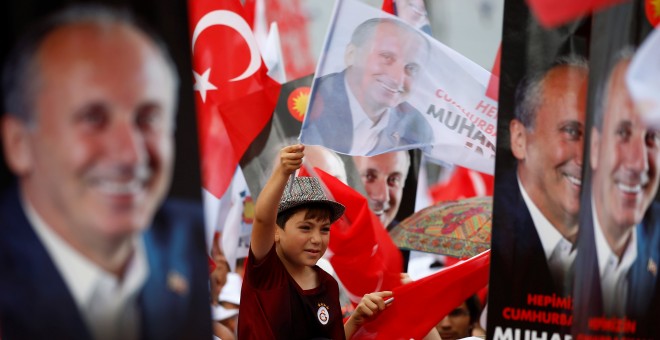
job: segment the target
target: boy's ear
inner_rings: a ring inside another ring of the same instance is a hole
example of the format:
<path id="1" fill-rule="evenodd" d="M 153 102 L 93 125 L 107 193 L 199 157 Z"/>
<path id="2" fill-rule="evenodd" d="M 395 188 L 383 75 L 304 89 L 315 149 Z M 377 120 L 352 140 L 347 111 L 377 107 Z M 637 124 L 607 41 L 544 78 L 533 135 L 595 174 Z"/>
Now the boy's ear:
<path id="1" fill-rule="evenodd" d="M 284 230 L 278 226 L 276 226 L 275 231 L 274 239 L 276 243 L 279 242 L 280 238 L 280 232 Z"/>

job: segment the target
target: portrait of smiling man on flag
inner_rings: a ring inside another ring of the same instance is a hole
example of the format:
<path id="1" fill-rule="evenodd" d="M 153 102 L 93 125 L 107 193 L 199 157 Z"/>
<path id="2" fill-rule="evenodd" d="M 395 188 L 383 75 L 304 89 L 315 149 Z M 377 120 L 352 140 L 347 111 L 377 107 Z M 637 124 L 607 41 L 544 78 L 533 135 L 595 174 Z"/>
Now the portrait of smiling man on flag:
<path id="1" fill-rule="evenodd" d="M 323 144 L 340 152 L 359 155 L 374 155 L 402 145 L 421 143 L 433 143 L 433 131 L 420 112 L 406 101 L 414 87 L 416 79 L 428 56 L 429 48 L 428 41 L 416 30 L 395 18 L 372 18 L 363 22 L 355 28 L 343 55 L 346 67 L 343 71 L 325 75 L 316 79 L 309 112 L 309 124 L 304 124 L 303 129 L 310 132 L 303 141 L 314 144 Z"/>
<path id="2" fill-rule="evenodd" d="M 434 162 L 455 164 L 486 173 L 492 173 L 494 166 L 497 103 L 484 95 L 491 74 L 475 63 L 401 19 L 355 0 L 342 0 L 337 2 L 312 85 L 310 97 L 300 134 L 300 141 L 307 145 L 321 145 L 340 153 L 355 156 L 373 156 L 392 151 L 419 149 Z"/>

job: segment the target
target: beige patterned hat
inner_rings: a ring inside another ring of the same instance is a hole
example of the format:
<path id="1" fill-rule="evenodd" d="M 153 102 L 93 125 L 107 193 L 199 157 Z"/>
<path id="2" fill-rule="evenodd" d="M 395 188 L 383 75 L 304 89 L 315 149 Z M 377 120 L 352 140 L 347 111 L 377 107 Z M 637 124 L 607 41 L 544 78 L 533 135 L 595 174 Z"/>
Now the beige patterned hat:
<path id="1" fill-rule="evenodd" d="M 312 177 L 293 177 L 293 182 L 290 178 L 279 203 L 278 214 L 289 209 L 305 204 L 312 203 L 319 203 L 327 205 L 332 210 L 331 219 L 331 223 L 337 220 L 343 215 L 345 208 L 342 204 L 328 199 L 323 191 L 318 178 Z"/>

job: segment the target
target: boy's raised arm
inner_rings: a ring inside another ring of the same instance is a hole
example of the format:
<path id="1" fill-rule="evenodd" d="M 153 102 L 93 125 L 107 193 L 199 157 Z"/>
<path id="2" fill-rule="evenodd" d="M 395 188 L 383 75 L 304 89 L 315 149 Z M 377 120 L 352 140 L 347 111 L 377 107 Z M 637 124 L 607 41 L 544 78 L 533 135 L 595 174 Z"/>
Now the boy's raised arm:
<path id="1" fill-rule="evenodd" d="M 277 215 L 279 203 L 282 196 L 288 180 L 291 174 L 301 167 L 304 148 L 303 144 L 298 144 L 285 147 L 280 151 L 278 163 L 274 167 L 273 172 L 258 197 L 255 206 L 255 216 L 251 238 L 251 248 L 256 260 L 263 259 L 273 245 L 274 241 Z"/>

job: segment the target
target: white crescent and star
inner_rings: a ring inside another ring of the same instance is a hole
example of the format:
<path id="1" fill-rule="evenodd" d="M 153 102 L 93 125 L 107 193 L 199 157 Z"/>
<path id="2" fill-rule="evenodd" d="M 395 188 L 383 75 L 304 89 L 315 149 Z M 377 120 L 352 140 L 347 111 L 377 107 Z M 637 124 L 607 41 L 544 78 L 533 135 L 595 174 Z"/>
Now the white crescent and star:
<path id="1" fill-rule="evenodd" d="M 201 75 L 193 70 L 195 82 L 193 88 L 194 86 L 194 91 L 199 91 L 203 102 L 205 102 L 206 96 L 206 92 L 210 90 L 217 90 L 217 87 L 209 81 L 209 79 L 211 68 L 209 68 Z"/>
<path id="2" fill-rule="evenodd" d="M 261 59 L 256 39 L 252 33 L 251 29 L 243 17 L 234 12 L 226 10 L 216 10 L 208 13 L 199 20 L 195 27 L 192 38 L 192 47 L 193 55 L 196 41 L 203 31 L 211 26 L 220 25 L 231 27 L 241 35 L 247 44 L 250 51 L 250 61 L 243 73 L 228 81 L 238 81 L 249 77 L 255 73 L 261 66 Z M 194 90 L 199 91 L 203 102 L 205 102 L 206 96 L 206 92 L 212 90 L 217 90 L 217 86 L 211 83 L 209 79 L 211 68 L 207 68 L 201 75 L 193 70 L 195 81 Z"/>

